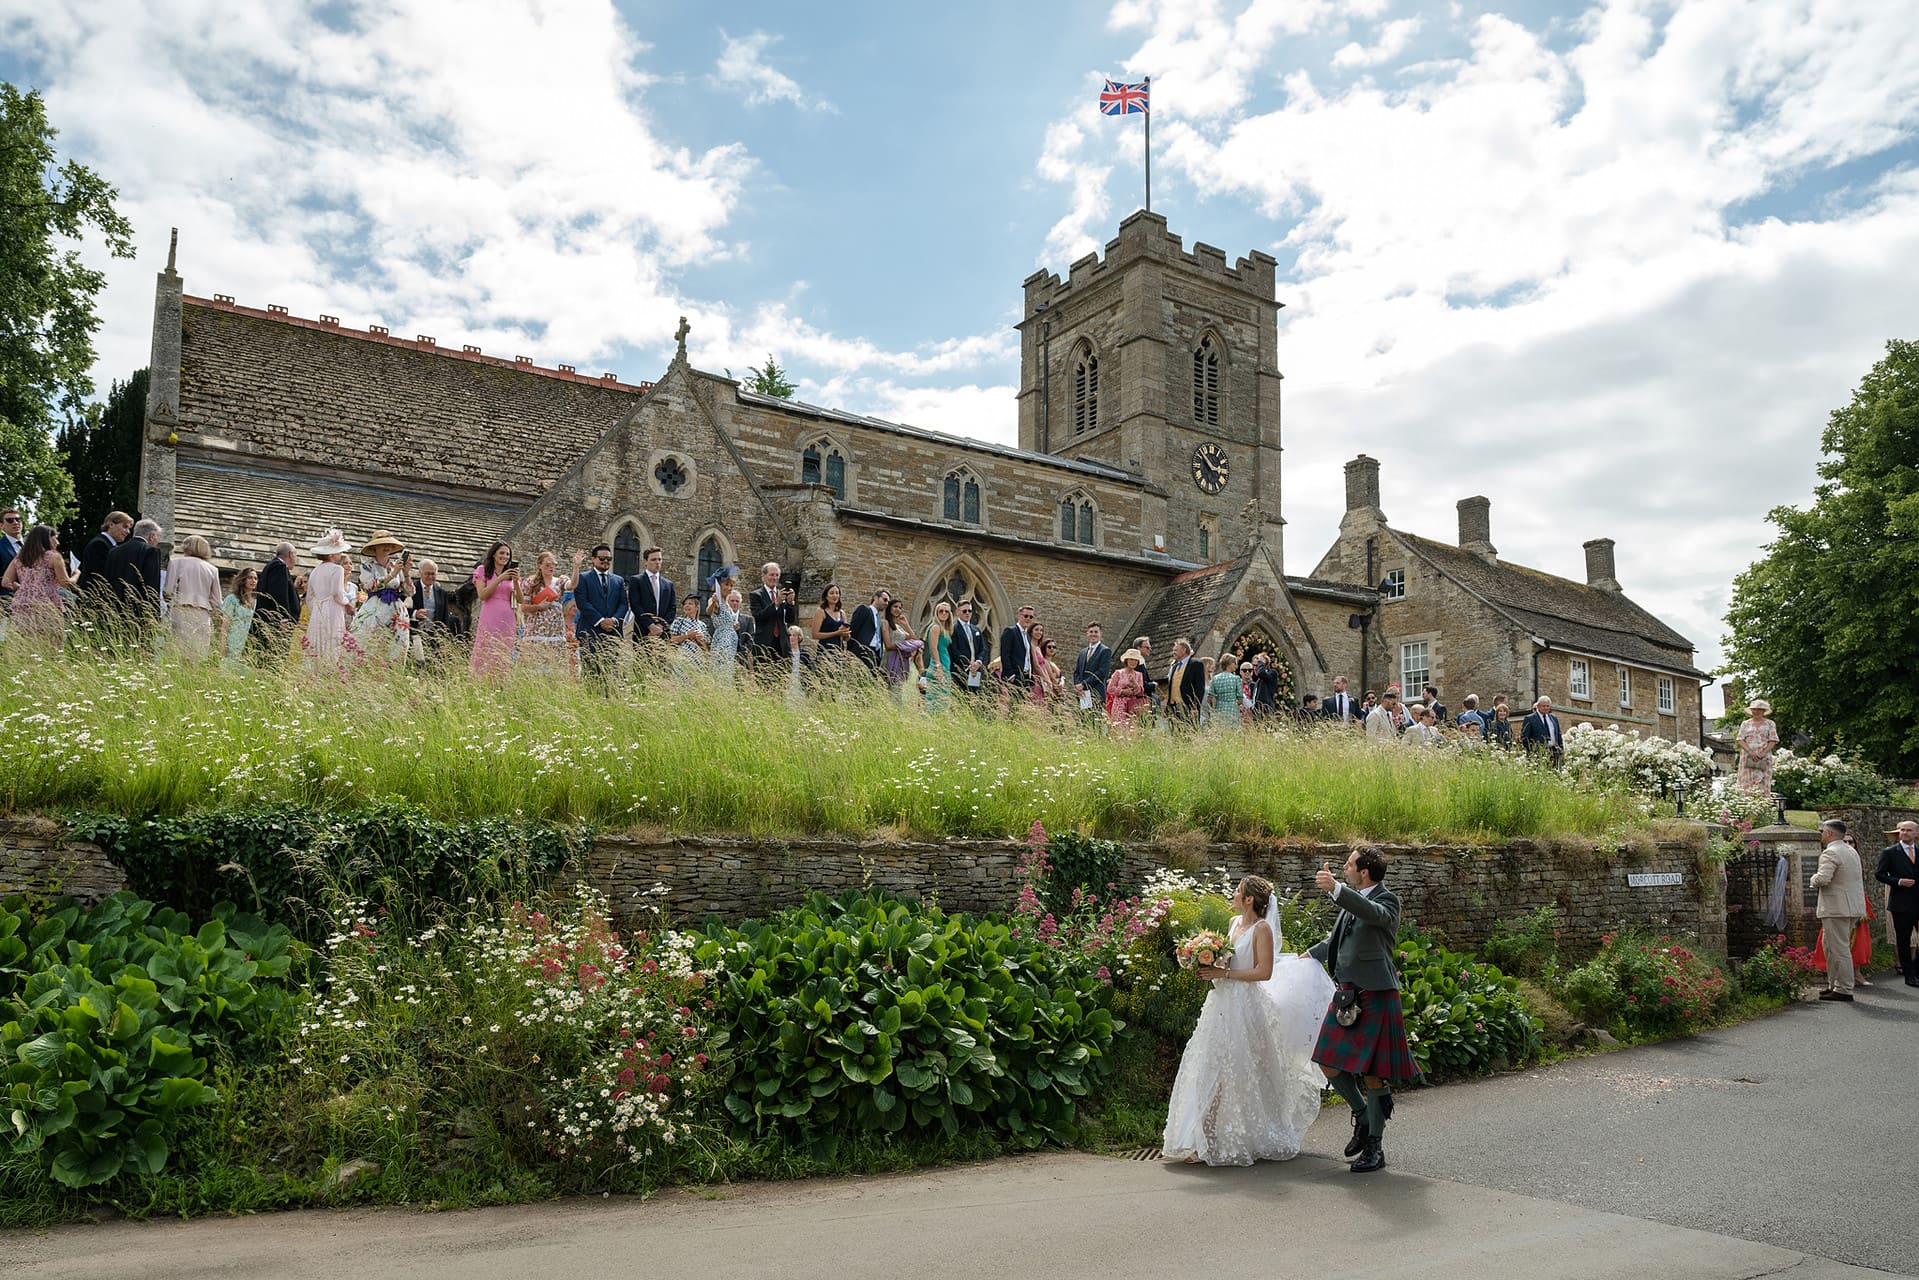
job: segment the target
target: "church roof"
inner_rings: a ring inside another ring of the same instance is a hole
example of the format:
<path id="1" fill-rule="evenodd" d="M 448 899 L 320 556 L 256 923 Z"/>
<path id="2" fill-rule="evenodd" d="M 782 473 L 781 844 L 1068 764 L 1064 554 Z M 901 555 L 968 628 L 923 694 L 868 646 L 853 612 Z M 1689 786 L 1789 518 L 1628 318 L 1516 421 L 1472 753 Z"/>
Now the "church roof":
<path id="1" fill-rule="evenodd" d="M 589 379 L 567 368 L 547 369 L 470 350 L 442 349 L 430 339 L 400 339 L 375 329 L 365 331 L 236 305 L 229 300 L 183 298 L 179 430 L 183 443 L 345 470 L 396 482 L 454 483 L 530 496 L 539 493 L 638 401 L 645 388 L 606 377 Z"/>
<path id="2" fill-rule="evenodd" d="M 1392 529 L 1392 535 L 1448 577 L 1553 646 L 1704 679 L 1708 676 L 1692 666 L 1694 647 L 1688 639 L 1620 593 L 1605 590 L 1504 561 L 1489 562 L 1461 548 Z"/>
<path id="3" fill-rule="evenodd" d="M 1064 470 L 1111 481 L 1140 485 L 1147 484 L 1143 476 L 1101 462 L 1028 450 L 835 409 L 821 407 L 792 399 L 751 392 L 742 388 L 736 393 L 743 403 L 788 411 L 802 416 L 866 427 L 969 451 L 1055 467 Z"/>
<path id="4" fill-rule="evenodd" d="M 336 526 L 355 547 L 376 530 L 389 530 L 405 542 L 416 560 L 433 559 L 440 567 L 443 580 L 454 585 L 464 580 L 495 538 L 503 535 L 519 513 L 519 504 L 452 499 L 321 476 L 305 475 L 248 464 L 241 466 L 182 456 L 176 467 L 173 541 L 195 532 L 209 538 L 216 563 L 229 567 L 261 564 L 280 541 L 293 542 L 304 561 L 312 559 L 305 550 Z"/>
<path id="5" fill-rule="evenodd" d="M 1197 643 L 1209 630 L 1251 564 L 1251 554 L 1243 554 L 1233 560 L 1184 573 L 1170 580 L 1147 603 L 1121 639 L 1128 645 L 1139 635 L 1149 636 L 1157 650 L 1169 653 L 1172 642 L 1183 637 Z"/>

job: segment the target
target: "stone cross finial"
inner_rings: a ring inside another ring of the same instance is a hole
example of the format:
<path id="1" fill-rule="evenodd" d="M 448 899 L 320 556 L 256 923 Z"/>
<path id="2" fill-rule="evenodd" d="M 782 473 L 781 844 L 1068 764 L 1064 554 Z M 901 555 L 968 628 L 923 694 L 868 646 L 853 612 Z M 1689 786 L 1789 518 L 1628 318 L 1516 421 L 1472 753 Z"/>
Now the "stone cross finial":
<path id="1" fill-rule="evenodd" d="M 676 359 L 683 362 L 687 359 L 686 341 L 690 328 L 686 317 L 681 315 L 676 333 L 677 349 Z"/>
<path id="2" fill-rule="evenodd" d="M 168 258 L 166 268 L 168 275 L 176 272 L 176 262 L 178 231 L 177 227 L 171 229 Z"/>

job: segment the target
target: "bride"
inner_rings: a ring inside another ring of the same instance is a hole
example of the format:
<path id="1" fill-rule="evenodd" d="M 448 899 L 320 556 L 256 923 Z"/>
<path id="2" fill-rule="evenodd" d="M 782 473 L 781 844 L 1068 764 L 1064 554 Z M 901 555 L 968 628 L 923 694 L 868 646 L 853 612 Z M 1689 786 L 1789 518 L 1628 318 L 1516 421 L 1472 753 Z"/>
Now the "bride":
<path id="1" fill-rule="evenodd" d="M 1270 881 L 1251 875 L 1240 883 L 1231 901 L 1240 914 L 1233 924 L 1233 954 L 1227 968 L 1200 967 L 1196 974 L 1213 982 L 1174 1082 L 1162 1144 L 1166 1158 L 1215 1165 L 1251 1165 L 1256 1159 L 1289 1160 L 1300 1152 L 1304 1135 L 1319 1111 L 1324 1076 L 1310 1058 L 1335 985 L 1320 965 L 1309 957 L 1283 954 L 1277 899 Z"/>

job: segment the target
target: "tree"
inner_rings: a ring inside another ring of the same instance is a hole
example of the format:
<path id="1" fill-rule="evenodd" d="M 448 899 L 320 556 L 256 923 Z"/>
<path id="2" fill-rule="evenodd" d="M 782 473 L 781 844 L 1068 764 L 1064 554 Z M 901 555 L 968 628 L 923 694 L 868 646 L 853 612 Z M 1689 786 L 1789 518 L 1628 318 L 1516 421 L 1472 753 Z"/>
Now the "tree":
<path id="1" fill-rule="evenodd" d="M 780 398 L 791 398 L 797 389 L 789 380 L 786 372 L 778 364 L 770 352 L 762 367 L 749 367 L 749 378 L 745 386 L 748 391 Z"/>
<path id="2" fill-rule="evenodd" d="M 0 82 L 0 503 L 25 506 L 40 522 L 59 522 L 73 506 L 73 487 L 52 443 L 55 426 L 81 419 L 94 389 L 88 372 L 95 359 L 92 338 L 99 325 L 94 303 L 105 281 L 104 273 L 84 266 L 78 246 L 90 230 L 100 233 L 113 257 L 133 257 L 130 224 L 113 208 L 117 192 L 89 169 L 71 160 L 57 165 L 52 130 L 40 96 Z"/>
<path id="3" fill-rule="evenodd" d="M 56 440 L 76 497 L 74 512 L 60 526 L 62 546 L 77 548 L 99 528 L 109 511 L 137 511 L 141 441 L 149 374 L 142 368 L 124 382 L 114 381 L 104 407 L 90 406 L 88 413 L 64 427 Z"/>
<path id="4" fill-rule="evenodd" d="M 1819 747 L 1851 747 L 1882 772 L 1903 778 L 1919 775 L 1919 580 L 1919 343 L 1895 340 L 1854 392 L 1850 404 L 1833 412 L 1822 439 L 1821 482 L 1810 510 L 1777 507 L 1767 517 L 1780 531 L 1764 557 L 1738 576 L 1727 616 L 1729 665 L 1743 676 L 1746 692 L 1767 698 L 1788 730 L 1806 733 Z"/>

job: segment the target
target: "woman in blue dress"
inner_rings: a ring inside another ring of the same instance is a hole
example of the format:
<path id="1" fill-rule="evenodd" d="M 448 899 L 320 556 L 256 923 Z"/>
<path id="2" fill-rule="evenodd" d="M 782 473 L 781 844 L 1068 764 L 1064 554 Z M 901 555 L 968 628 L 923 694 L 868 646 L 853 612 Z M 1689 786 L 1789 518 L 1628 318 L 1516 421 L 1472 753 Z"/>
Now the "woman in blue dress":
<path id="1" fill-rule="evenodd" d="M 952 694 L 951 649 L 954 622 L 952 606 L 944 599 L 935 605 L 933 617 L 926 630 L 924 638 L 925 673 L 922 679 L 928 709 L 936 712 L 946 709 Z"/>

